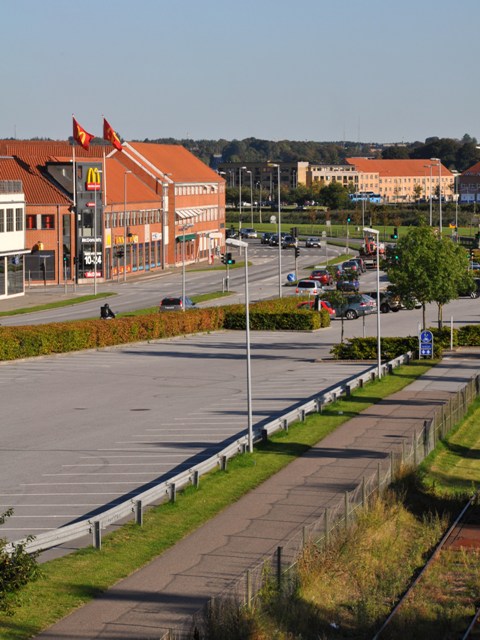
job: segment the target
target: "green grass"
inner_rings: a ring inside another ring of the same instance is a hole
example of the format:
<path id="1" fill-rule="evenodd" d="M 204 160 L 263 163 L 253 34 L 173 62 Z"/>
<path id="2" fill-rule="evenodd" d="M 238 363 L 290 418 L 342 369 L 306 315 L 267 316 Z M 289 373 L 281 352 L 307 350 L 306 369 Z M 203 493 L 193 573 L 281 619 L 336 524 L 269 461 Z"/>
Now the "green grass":
<path id="1" fill-rule="evenodd" d="M 65 307 L 79 304 L 93 300 L 102 299 L 117 295 L 116 293 L 109 292 L 105 292 L 94 295 L 87 295 L 49 303 L 7 311 L 0 312 L 0 316 L 8 316 L 25 314 L 52 309 Z"/>
<path id="2" fill-rule="evenodd" d="M 306 422 L 292 425 L 287 432 L 281 432 L 273 436 L 268 442 L 255 447 L 254 453 L 236 457 L 230 461 L 226 472 L 217 471 L 201 478 L 199 489 L 190 488 L 179 495 L 176 504 L 165 504 L 146 512 L 142 528 L 130 523 L 105 537 L 101 552 L 88 548 L 42 565 L 42 577 L 21 591 L 21 604 L 12 617 L 0 617 L 0 640 L 28 638 L 101 593 L 114 583 L 144 565 L 243 495 L 263 482 L 342 424 L 372 404 L 400 390 L 426 372 L 436 361 L 422 361 L 400 367 L 391 375 L 367 384 L 364 388 L 355 390 L 349 398 L 341 399 L 324 410 L 322 414 L 308 416 Z"/>

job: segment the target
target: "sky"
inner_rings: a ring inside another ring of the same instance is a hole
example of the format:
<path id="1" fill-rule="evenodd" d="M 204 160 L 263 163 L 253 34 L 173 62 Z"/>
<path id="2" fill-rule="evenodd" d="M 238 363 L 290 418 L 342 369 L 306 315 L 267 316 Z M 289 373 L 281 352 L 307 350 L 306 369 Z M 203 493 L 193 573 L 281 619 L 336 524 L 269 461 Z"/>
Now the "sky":
<path id="1" fill-rule="evenodd" d="M 240 0 L 41 0 L 1 0 L 2 34 L 0 41 L 0 138 L 22 138 L 41 137 L 66 140 L 72 132 L 72 114 L 88 132 L 102 137 L 102 115 L 125 140 L 167 138 L 186 139 L 244 139 L 376 142 L 422 142 L 430 136 L 460 138 L 466 133 L 480 139 L 480 87 L 478 67 L 478 26 L 480 22 L 480 0 L 417 0 Z"/>

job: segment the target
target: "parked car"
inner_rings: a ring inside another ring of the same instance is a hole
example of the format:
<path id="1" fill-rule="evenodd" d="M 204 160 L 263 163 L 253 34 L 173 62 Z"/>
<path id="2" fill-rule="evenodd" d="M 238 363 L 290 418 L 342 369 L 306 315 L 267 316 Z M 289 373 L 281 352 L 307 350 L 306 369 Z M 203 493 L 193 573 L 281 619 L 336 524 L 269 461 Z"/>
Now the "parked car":
<path id="1" fill-rule="evenodd" d="M 257 233 L 255 229 L 253 228 L 249 228 L 245 227 L 240 230 L 240 236 L 245 239 L 245 238 L 249 239 L 250 238 L 257 238 Z"/>
<path id="2" fill-rule="evenodd" d="M 359 265 L 356 260 L 352 259 L 342 263 L 342 268 L 343 270 L 348 272 L 349 271 L 358 274 L 360 273 L 360 269 Z"/>
<path id="3" fill-rule="evenodd" d="M 273 232 L 266 232 L 262 234 L 261 239 L 261 244 L 269 244 L 270 238 L 274 235 Z"/>
<path id="4" fill-rule="evenodd" d="M 360 284 L 358 279 L 341 279 L 337 281 L 336 287 L 338 291 L 351 292 L 355 292 L 359 291 Z"/>
<path id="5" fill-rule="evenodd" d="M 376 312 L 376 305 L 374 300 L 370 296 L 363 294 L 346 295 L 343 302 L 339 304 L 332 304 L 336 312 L 336 317 L 339 318 L 343 317 L 349 320 L 357 318 L 361 316 L 369 315 Z"/>
<path id="6" fill-rule="evenodd" d="M 329 286 L 333 285 L 334 279 L 331 273 L 325 268 L 315 269 L 310 273 L 310 279 L 314 280 L 318 280 L 321 284 Z"/>
<path id="7" fill-rule="evenodd" d="M 321 246 L 320 238 L 316 237 L 308 237 L 305 241 L 305 247 L 308 248 L 320 248 Z"/>
<path id="8" fill-rule="evenodd" d="M 330 302 L 326 300 L 321 299 L 317 297 L 315 300 L 310 300 L 299 303 L 298 307 L 299 309 L 322 310 L 326 310 L 329 314 L 331 319 L 335 318 L 336 314 L 335 310 Z M 318 304 L 318 309 L 315 308 Z"/>
<path id="9" fill-rule="evenodd" d="M 380 291 L 380 309 L 381 313 L 396 312 L 406 308 L 402 303 L 400 297 L 392 292 L 387 290 L 383 291 Z M 377 291 L 369 291 L 365 293 L 377 301 Z"/>
<path id="10" fill-rule="evenodd" d="M 298 243 L 296 238 L 295 237 L 290 235 L 287 235 L 282 238 L 282 248 L 285 248 L 296 247 Z"/>
<path id="11" fill-rule="evenodd" d="M 307 294 L 310 295 L 318 295 L 324 291 L 322 285 L 319 281 L 313 280 L 307 279 L 309 280 L 300 280 L 297 284 L 296 291 L 297 295 Z"/>
<path id="12" fill-rule="evenodd" d="M 163 298 L 160 304 L 159 310 L 163 312 L 164 311 L 180 311 L 184 309 L 186 310 L 190 309 L 195 308 L 195 304 L 189 297 L 185 297 L 184 302 L 182 296 L 178 297 L 167 297 Z"/>

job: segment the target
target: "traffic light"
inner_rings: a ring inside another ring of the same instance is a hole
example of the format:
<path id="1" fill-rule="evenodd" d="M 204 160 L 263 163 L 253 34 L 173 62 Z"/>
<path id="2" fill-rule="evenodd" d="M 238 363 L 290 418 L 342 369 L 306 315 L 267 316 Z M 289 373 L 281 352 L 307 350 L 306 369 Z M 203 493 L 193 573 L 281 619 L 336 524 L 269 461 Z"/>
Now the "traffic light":
<path id="1" fill-rule="evenodd" d="M 393 235 L 392 233 L 391 238 L 396 240 L 397 238 L 398 240 L 398 229 L 396 226 L 393 231 Z"/>
<path id="2" fill-rule="evenodd" d="M 230 265 L 235 264 L 235 260 L 232 259 L 232 254 L 230 253 L 226 253 L 225 256 L 225 261 L 227 265 Z"/>
<path id="3" fill-rule="evenodd" d="M 350 214 L 347 218 L 347 223 L 350 223 L 351 222 L 351 218 Z"/>
<path id="4" fill-rule="evenodd" d="M 226 264 L 226 258 L 224 253 L 222 253 L 221 256 L 221 262 L 224 264 Z"/>
<path id="5" fill-rule="evenodd" d="M 295 258 L 298 258 L 300 254 L 300 249 L 299 247 L 295 247 Z"/>
<path id="6" fill-rule="evenodd" d="M 298 236 L 298 228 L 296 227 L 292 227 L 290 230 L 291 235 L 295 238 L 299 237 Z"/>

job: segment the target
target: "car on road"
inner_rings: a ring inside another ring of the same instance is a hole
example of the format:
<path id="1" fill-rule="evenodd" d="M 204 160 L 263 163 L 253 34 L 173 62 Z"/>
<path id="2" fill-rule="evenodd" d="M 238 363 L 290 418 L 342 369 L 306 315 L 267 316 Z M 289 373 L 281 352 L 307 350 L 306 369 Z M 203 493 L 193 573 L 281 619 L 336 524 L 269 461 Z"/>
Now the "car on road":
<path id="1" fill-rule="evenodd" d="M 359 291 L 360 284 L 358 279 L 341 279 L 337 281 L 336 288 L 338 291 L 349 292 L 355 292 Z"/>
<path id="2" fill-rule="evenodd" d="M 349 320 L 355 319 L 359 317 L 369 315 L 376 312 L 376 303 L 370 296 L 363 294 L 354 294 L 352 295 L 347 295 L 342 302 L 337 304 L 332 303 L 336 313 L 336 318 L 341 318 L 343 317 Z"/>
<path id="3" fill-rule="evenodd" d="M 319 299 L 305 301 L 300 303 L 296 308 L 303 309 L 318 310 L 318 311 L 322 310 L 326 310 L 329 314 L 331 319 L 335 318 L 336 314 L 335 310 L 332 305 L 329 301 L 318 298 Z M 315 308 L 318 303 L 318 309 Z"/>
<path id="4" fill-rule="evenodd" d="M 272 234 L 271 238 L 270 236 L 269 245 L 272 246 L 278 246 L 279 243 L 278 238 L 278 234 Z M 287 234 L 283 232 L 281 232 L 282 241 Z"/>
<path id="5" fill-rule="evenodd" d="M 320 238 L 316 237 L 307 237 L 305 241 L 305 247 L 308 248 L 320 248 L 321 246 Z"/>
<path id="6" fill-rule="evenodd" d="M 334 282 L 334 279 L 331 273 L 325 268 L 315 269 L 310 273 L 310 279 L 317 280 L 323 285 L 331 286 Z"/>
<path id="7" fill-rule="evenodd" d="M 261 239 L 261 244 L 269 244 L 270 238 L 274 235 L 273 232 L 266 232 L 262 234 Z"/>
<path id="8" fill-rule="evenodd" d="M 354 258 L 352 258 L 353 261 L 357 263 L 359 267 L 360 273 L 365 273 L 366 271 L 366 267 L 364 262 L 362 258 L 358 257 Z"/>
<path id="9" fill-rule="evenodd" d="M 352 259 L 342 263 L 342 269 L 347 272 L 351 272 L 357 275 L 360 274 L 361 270 L 359 265 L 356 260 Z"/>
<path id="10" fill-rule="evenodd" d="M 313 280 L 307 279 L 309 280 L 302 280 L 298 281 L 296 288 L 296 294 L 299 295 L 317 295 L 322 294 L 324 290 L 321 283 L 319 281 Z"/>
<path id="11" fill-rule="evenodd" d="M 167 311 L 180 311 L 195 308 L 195 304 L 189 297 L 185 296 L 184 302 L 182 296 L 178 297 L 167 297 L 163 298 L 160 304 L 159 310 L 162 312 Z"/>
<path id="12" fill-rule="evenodd" d="M 298 245 L 297 239 L 293 236 L 289 235 L 287 235 L 283 237 L 282 242 L 282 248 L 286 248 L 295 247 Z"/>
<path id="13" fill-rule="evenodd" d="M 245 239 L 256 238 L 257 238 L 257 231 L 253 228 L 249 228 L 245 227 L 240 230 L 240 236 Z"/>

